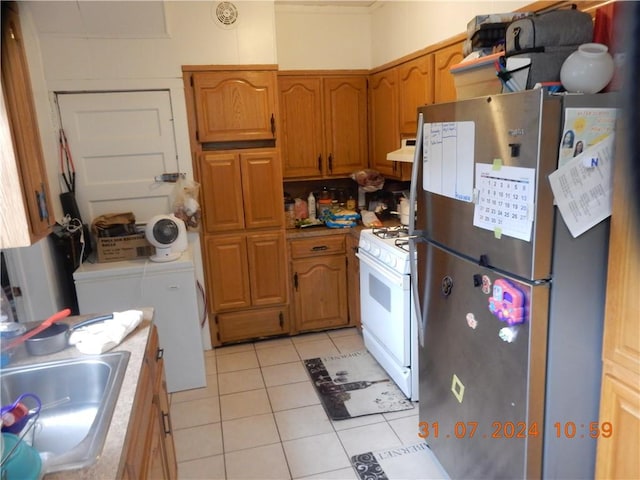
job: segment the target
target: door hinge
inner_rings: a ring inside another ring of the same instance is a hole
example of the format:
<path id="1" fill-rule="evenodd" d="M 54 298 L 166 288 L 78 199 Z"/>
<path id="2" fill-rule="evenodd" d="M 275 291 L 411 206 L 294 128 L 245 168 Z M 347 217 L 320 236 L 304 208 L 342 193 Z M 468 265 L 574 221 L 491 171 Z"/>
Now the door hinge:
<path id="1" fill-rule="evenodd" d="M 156 357 L 156 361 L 158 361 L 162 359 L 163 358 L 164 350 L 162 348 L 158 348 L 157 350 Z"/>

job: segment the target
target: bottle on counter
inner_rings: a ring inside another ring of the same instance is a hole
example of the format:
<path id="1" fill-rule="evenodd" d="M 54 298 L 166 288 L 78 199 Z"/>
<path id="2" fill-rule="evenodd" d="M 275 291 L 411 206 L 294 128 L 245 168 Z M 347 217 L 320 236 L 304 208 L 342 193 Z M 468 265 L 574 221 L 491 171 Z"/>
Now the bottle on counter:
<path id="1" fill-rule="evenodd" d="M 356 209 L 356 201 L 351 194 L 349 197 L 346 202 L 346 206 L 347 210 L 351 210 L 355 211 Z"/>
<path id="2" fill-rule="evenodd" d="M 308 214 L 308 218 L 313 221 L 316 220 L 316 203 L 315 198 L 313 194 L 313 192 L 310 192 L 308 197 L 307 200 Z"/>

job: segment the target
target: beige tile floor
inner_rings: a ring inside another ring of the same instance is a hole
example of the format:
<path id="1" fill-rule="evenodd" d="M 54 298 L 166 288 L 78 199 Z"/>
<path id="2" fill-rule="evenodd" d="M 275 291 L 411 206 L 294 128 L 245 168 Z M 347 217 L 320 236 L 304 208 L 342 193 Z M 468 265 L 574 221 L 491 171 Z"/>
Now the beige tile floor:
<path id="1" fill-rule="evenodd" d="M 307 376 L 301 359 L 331 354 L 344 353 L 365 349 L 358 329 L 348 328 L 325 332 L 223 347 L 206 352 L 207 387 L 171 394 L 171 410 L 180 479 L 358 479 L 348 460 L 354 454 L 417 443 L 418 408 L 399 412 L 366 416 L 347 420 L 333 421 L 328 418 Z"/>

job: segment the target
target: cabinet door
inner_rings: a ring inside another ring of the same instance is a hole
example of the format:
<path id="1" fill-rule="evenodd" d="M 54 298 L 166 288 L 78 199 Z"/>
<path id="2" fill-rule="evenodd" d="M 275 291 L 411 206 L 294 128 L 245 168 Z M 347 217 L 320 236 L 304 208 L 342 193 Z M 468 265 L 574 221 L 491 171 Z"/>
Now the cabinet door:
<path id="1" fill-rule="evenodd" d="M 415 137 L 417 130 L 417 109 L 418 107 L 433 103 L 433 55 L 429 54 L 405 63 L 398 66 L 399 106 L 399 123 L 400 133 L 406 136 Z"/>
<path id="2" fill-rule="evenodd" d="M 21 189 L 27 216 L 31 244 L 49 234 L 49 226 L 53 223 L 49 189 L 33 97 L 31 83 L 16 3 L 2 2 L 2 37 L 1 56 L 2 88 L 4 95 L 13 144 L 21 185 L 7 185 L 3 177 L 3 189 Z M 3 227 L 12 230 L 19 229 L 24 235 L 6 235 L 17 237 L 11 243 L 7 242 L 3 247 L 26 246 L 24 240 L 27 235 L 24 231 L 25 218 L 11 218 L 18 209 L 12 209 L 5 218 L 3 211 Z M 6 201 L 8 196 L 3 195 L 3 207 L 7 206 Z M 11 158 L 3 158 L 2 162 L 10 162 Z M 14 220 L 6 225 L 5 220 Z"/>
<path id="3" fill-rule="evenodd" d="M 200 181 L 205 188 L 201 189 L 204 216 L 204 224 L 206 232 L 211 233 L 240 229 L 244 228 L 244 216 L 242 191 L 241 168 L 238 156 L 232 153 L 203 153 L 200 157 Z"/>
<path id="4" fill-rule="evenodd" d="M 205 237 L 205 250 L 207 265 L 207 285 L 209 301 L 213 311 L 222 311 L 237 308 L 245 308 L 251 305 L 250 287 L 246 240 L 245 235 L 217 235 Z"/>
<path id="5" fill-rule="evenodd" d="M 288 178 L 299 178 L 321 176 L 326 159 L 323 155 L 323 148 L 324 140 L 322 118 L 322 81 L 320 77 L 280 76 L 278 80 L 279 84 L 279 93 L 281 125 L 282 131 L 279 136 L 282 140 L 283 177 Z"/>
<path id="6" fill-rule="evenodd" d="M 155 470 L 164 472 L 164 476 L 151 475 L 149 479 L 163 478 L 167 480 L 177 479 L 177 464 L 173 434 L 168 397 L 167 386 L 164 373 L 164 362 L 163 357 L 157 358 L 155 383 L 154 392 L 154 407 L 157 411 L 158 418 L 156 424 L 158 427 L 157 444 L 158 454 L 158 467 L 149 469 L 153 472 Z M 152 457 L 154 457 L 154 452 L 152 448 Z"/>
<path id="7" fill-rule="evenodd" d="M 434 57 L 434 101 L 437 103 L 447 102 L 456 100 L 457 96 L 453 77 L 449 70 L 451 66 L 460 62 L 463 58 L 462 47 L 462 43 L 457 43 L 444 48 L 435 52 Z"/>
<path id="8" fill-rule="evenodd" d="M 248 261 L 250 270 L 250 285 L 252 306 L 263 306 L 287 303 L 287 275 L 284 232 L 280 232 L 255 234 L 248 235 L 247 240 Z"/>
<path id="9" fill-rule="evenodd" d="M 242 189 L 244 201 L 244 216 L 246 228 L 250 229 L 254 228 L 281 227 L 284 223 L 284 211 L 281 167 L 277 153 L 273 151 L 265 151 L 240 154 L 242 169 Z"/>
<path id="10" fill-rule="evenodd" d="M 324 85 L 324 127 L 326 144 L 325 149 L 327 160 L 325 170 L 328 176 L 345 176 L 355 171 L 366 168 L 368 162 L 367 125 L 367 83 L 365 77 L 328 77 L 323 79 Z"/>
<path id="11" fill-rule="evenodd" d="M 277 84 L 275 71 L 210 71 L 210 72 L 193 72 L 198 142 L 243 141 L 275 139 L 276 92 Z"/>
<path id="12" fill-rule="evenodd" d="M 400 137 L 398 125 L 398 96 L 397 69 L 389 69 L 371 76 L 369 95 L 370 117 L 370 166 L 387 177 L 397 178 L 398 174 L 397 169 L 397 162 L 388 161 L 386 157 L 387 153 L 400 148 Z"/>
<path id="13" fill-rule="evenodd" d="M 295 324 L 298 331 L 310 330 L 344 325 L 348 325 L 348 316 L 346 294 L 346 264 L 344 256 L 327 256 L 292 261 L 293 273 L 295 309 Z"/>

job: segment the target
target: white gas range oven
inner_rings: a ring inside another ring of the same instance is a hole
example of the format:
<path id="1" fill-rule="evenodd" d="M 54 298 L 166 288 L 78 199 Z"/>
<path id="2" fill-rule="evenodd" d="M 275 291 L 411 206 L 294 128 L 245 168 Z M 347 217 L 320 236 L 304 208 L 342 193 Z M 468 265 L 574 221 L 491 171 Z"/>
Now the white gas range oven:
<path id="1" fill-rule="evenodd" d="M 361 230 L 357 256 L 360 260 L 361 322 L 365 346 L 408 398 L 414 401 L 418 401 L 418 344 L 417 321 L 413 300 L 410 270 L 409 235 L 407 227 L 400 226 Z"/>

